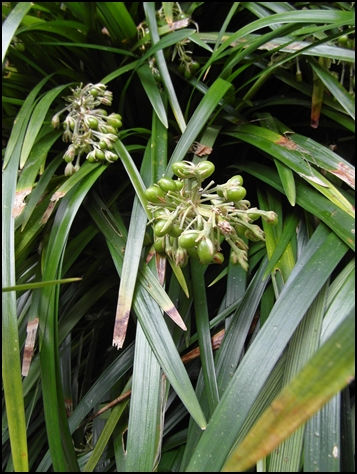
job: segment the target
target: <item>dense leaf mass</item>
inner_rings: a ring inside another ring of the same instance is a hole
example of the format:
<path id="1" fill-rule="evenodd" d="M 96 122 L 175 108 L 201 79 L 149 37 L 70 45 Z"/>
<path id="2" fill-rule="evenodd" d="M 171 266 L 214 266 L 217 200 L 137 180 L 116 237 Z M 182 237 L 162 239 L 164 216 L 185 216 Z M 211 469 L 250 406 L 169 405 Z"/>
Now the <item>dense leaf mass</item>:
<path id="1" fill-rule="evenodd" d="M 3 236 L 3 471 L 76 472 L 87 471 L 158 472 L 354 472 L 354 271 L 355 225 L 354 220 L 355 2 L 3 2 L 3 71 L 2 94 L 3 192 L 2 196 Z"/>

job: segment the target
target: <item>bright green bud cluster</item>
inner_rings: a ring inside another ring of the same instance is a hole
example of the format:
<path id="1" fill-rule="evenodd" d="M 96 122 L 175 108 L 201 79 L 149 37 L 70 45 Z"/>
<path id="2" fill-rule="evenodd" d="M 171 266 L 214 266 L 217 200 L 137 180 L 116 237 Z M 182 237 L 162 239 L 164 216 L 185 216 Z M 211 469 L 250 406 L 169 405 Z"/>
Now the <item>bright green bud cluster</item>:
<path id="1" fill-rule="evenodd" d="M 224 259 L 220 245 L 224 238 L 232 248 L 230 259 L 231 264 L 239 264 L 246 270 L 248 269 L 247 258 L 248 247 L 239 234 L 253 241 L 264 240 L 265 236 L 261 228 L 252 223 L 261 217 L 268 223 L 273 225 L 277 223 L 277 214 L 272 211 L 265 211 L 250 207 L 249 201 L 245 200 L 246 190 L 243 186 L 243 178 L 239 175 L 233 176 L 225 184 L 214 186 L 213 180 L 203 189 L 201 185 L 203 181 L 214 173 L 215 168 L 213 163 L 209 161 L 202 161 L 197 164 L 186 161 L 173 163 L 172 168 L 178 179 L 163 177 L 157 183 L 147 188 L 145 194 L 148 201 L 148 209 L 152 212 L 153 218 L 150 222 L 153 226 L 154 236 L 154 248 L 156 252 L 167 255 L 176 265 L 183 266 L 187 264 L 189 257 L 195 258 L 205 265 L 213 263 L 223 264 Z"/>
<path id="2" fill-rule="evenodd" d="M 65 99 L 69 104 L 61 111 L 56 114 L 52 120 L 52 126 L 57 129 L 60 124 L 60 115 L 65 112 L 69 112 L 63 123 L 64 130 L 63 137 L 63 141 L 71 143 L 63 158 L 67 163 L 65 174 L 70 175 L 79 169 L 81 155 L 85 154 L 88 161 L 91 162 L 105 161 L 110 163 L 115 162 L 118 158 L 117 154 L 113 152 L 114 144 L 118 138 L 118 130 L 122 125 L 122 118 L 119 114 L 113 113 L 109 115 L 105 110 L 97 107 L 103 105 L 108 106 L 112 106 L 112 92 L 106 90 L 105 84 L 89 84 L 84 87 L 81 85 L 72 91 L 72 95 Z M 72 161 L 77 157 L 75 166 L 74 167 Z"/>

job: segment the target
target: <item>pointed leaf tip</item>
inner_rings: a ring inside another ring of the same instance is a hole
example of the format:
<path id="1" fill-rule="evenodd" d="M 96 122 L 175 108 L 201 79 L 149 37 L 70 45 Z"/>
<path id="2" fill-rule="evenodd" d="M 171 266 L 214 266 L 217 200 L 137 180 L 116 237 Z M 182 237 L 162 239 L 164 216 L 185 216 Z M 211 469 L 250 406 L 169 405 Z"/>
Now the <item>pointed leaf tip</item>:
<path id="1" fill-rule="evenodd" d="M 179 313 L 175 307 L 173 307 L 169 309 L 165 309 L 165 311 L 168 315 L 179 327 L 185 331 L 187 330 L 187 328 Z"/>

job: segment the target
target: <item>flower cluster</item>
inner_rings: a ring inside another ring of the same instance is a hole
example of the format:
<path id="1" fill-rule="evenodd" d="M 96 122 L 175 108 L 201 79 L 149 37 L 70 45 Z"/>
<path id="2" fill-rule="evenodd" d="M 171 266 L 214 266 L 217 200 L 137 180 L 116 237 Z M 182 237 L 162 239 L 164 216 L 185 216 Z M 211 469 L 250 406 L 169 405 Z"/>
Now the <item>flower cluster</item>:
<path id="1" fill-rule="evenodd" d="M 89 162 L 102 161 L 106 161 L 112 163 L 118 159 L 117 154 L 112 152 L 114 143 L 118 138 L 118 130 L 122 125 L 122 118 L 119 114 L 113 113 L 108 116 L 107 111 L 101 108 L 95 108 L 101 105 L 107 106 L 111 106 L 112 102 L 112 92 L 106 90 L 106 85 L 100 84 L 89 84 L 84 87 L 81 85 L 72 91 L 72 95 L 65 99 L 69 104 L 52 118 L 52 127 L 57 128 L 60 124 L 60 115 L 65 112 L 69 112 L 63 123 L 64 130 L 63 137 L 63 141 L 71 143 L 63 157 L 67 164 L 65 171 L 66 176 L 70 175 L 79 170 L 80 164 L 80 158 L 82 154 L 86 154 L 86 158 Z M 73 166 L 73 162 L 76 157 L 76 162 Z"/>
<path id="2" fill-rule="evenodd" d="M 159 36 L 193 25 L 198 33 L 198 25 L 191 17 L 182 10 L 179 2 L 172 2 L 172 7 L 171 16 L 163 7 L 156 11 L 157 24 L 159 28 Z M 178 70 L 186 79 L 190 79 L 200 68 L 200 64 L 196 60 L 192 59 L 192 51 L 185 49 L 192 42 L 188 37 L 175 44 L 171 57 L 172 63 L 178 55 L 179 61 Z M 150 31 L 147 22 L 145 21 L 137 26 L 139 40 L 137 44 L 140 48 L 142 52 L 146 52 L 151 45 L 151 40 Z M 155 57 L 153 56 L 147 61 L 155 80 L 160 84 L 161 80 L 160 72 L 157 66 Z M 165 53 L 166 59 L 169 59 L 169 49 L 165 49 Z"/>
<path id="3" fill-rule="evenodd" d="M 278 217 L 274 211 L 265 211 L 250 207 L 250 202 L 244 199 L 246 195 L 246 190 L 243 186 L 243 178 L 239 175 L 233 176 L 225 184 L 217 185 L 212 181 L 203 189 L 201 185 L 204 180 L 213 174 L 215 167 L 211 161 L 202 161 L 196 165 L 187 161 L 173 163 L 172 170 L 179 179 L 175 180 L 167 177 L 161 178 L 158 183 L 147 188 L 146 197 L 149 202 L 148 207 L 153 215 L 152 223 L 154 232 L 154 247 L 157 252 L 167 254 L 177 265 L 182 267 L 186 265 L 190 256 L 199 260 L 202 264 L 223 263 L 224 257 L 221 251 L 221 243 L 225 239 L 232 249 L 230 259 L 232 264 L 239 264 L 246 270 L 248 269 L 247 256 L 248 247 L 244 241 L 239 235 L 243 235 L 252 241 L 265 240 L 265 235 L 261 228 L 252 223 L 261 217 L 268 223 L 273 225 L 277 223 Z"/>

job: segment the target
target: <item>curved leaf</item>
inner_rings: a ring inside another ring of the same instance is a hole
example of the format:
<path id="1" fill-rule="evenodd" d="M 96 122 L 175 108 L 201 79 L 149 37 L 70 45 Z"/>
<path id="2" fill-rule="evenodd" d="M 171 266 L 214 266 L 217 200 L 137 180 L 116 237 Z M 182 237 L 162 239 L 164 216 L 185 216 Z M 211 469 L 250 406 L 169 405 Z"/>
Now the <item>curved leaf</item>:
<path id="1" fill-rule="evenodd" d="M 355 102 L 353 98 L 340 83 L 337 79 L 334 78 L 330 72 L 325 69 L 313 58 L 309 58 L 308 60 L 314 71 L 319 78 L 332 95 L 341 105 L 352 118 L 355 119 Z"/>
<path id="2" fill-rule="evenodd" d="M 334 231 L 348 246 L 354 250 L 355 246 L 355 220 L 350 216 L 340 209 L 335 207 L 331 202 L 315 190 L 302 181 L 296 180 L 297 192 L 297 204 L 320 219 Z M 247 171 L 251 174 L 258 177 L 263 181 L 269 184 L 281 192 L 284 192 L 276 172 L 263 165 L 259 165 L 259 171 L 256 166 L 244 164 L 239 167 Z"/>
<path id="3" fill-rule="evenodd" d="M 353 380 L 355 372 L 354 365 L 354 348 L 355 320 L 352 312 L 312 358 L 300 373 L 282 391 L 248 434 L 244 441 L 239 445 L 223 468 L 223 472 L 243 472 L 269 453 L 283 440 L 289 436 L 292 432 L 313 414 L 336 393 Z M 332 456 L 336 457 L 340 454 L 332 451 Z"/>
<path id="4" fill-rule="evenodd" d="M 270 155 L 280 160 L 308 182 L 322 194 L 324 195 L 332 202 L 351 216 L 354 217 L 354 207 L 335 186 L 320 173 L 313 168 L 308 162 L 314 163 L 314 153 L 307 149 L 301 147 L 291 139 L 264 128 L 248 124 L 239 126 L 238 131 L 232 132 L 227 132 L 227 134 L 237 137 L 259 148 Z"/>
<path id="5" fill-rule="evenodd" d="M 182 160 L 192 144 L 207 123 L 211 115 L 220 101 L 231 86 L 230 83 L 222 79 L 218 78 L 208 90 L 193 114 L 173 153 L 168 164 L 167 169 L 165 174 L 172 175 L 172 165 L 176 162 Z"/>
<path id="6" fill-rule="evenodd" d="M 34 3 L 30 2 L 19 2 L 14 8 L 7 17 L 2 26 L 2 64 L 4 61 L 4 59 L 9 46 L 12 39 L 15 34 L 17 29 L 23 18 L 32 7 Z"/>
<path id="7" fill-rule="evenodd" d="M 132 385 L 132 391 L 129 416 L 128 435 L 126 458 L 126 472 L 153 472 L 155 469 L 155 461 L 159 455 L 158 448 L 161 448 L 162 413 L 162 406 L 163 387 L 165 385 L 158 362 L 147 341 L 139 323 L 137 327 Z"/>
<path id="8" fill-rule="evenodd" d="M 168 122 L 165 109 L 160 92 L 159 92 L 157 84 L 149 67 L 147 64 L 142 64 L 136 71 L 144 88 L 149 99 L 155 111 L 163 125 L 168 129 Z"/>
<path id="9" fill-rule="evenodd" d="M 21 155 L 20 162 L 20 169 L 22 169 L 28 158 L 35 142 L 38 134 L 41 129 L 44 120 L 48 111 L 50 106 L 55 98 L 65 89 L 71 84 L 67 84 L 65 85 L 59 86 L 46 93 L 36 106 L 31 116 L 31 118 L 27 127 L 26 135 L 24 139 Z"/>
<path id="10" fill-rule="evenodd" d="M 59 370 L 57 341 L 58 334 L 55 304 L 56 298 L 56 292 L 53 286 L 42 288 L 39 311 L 40 323 L 42 334 L 40 358 L 41 362 L 42 386 L 45 416 L 52 461 L 55 470 L 60 471 L 64 469 L 78 469 L 77 459 L 74 450 L 71 436 L 69 431 Z M 80 182 L 77 188 L 73 188 L 61 203 L 53 225 L 44 264 L 43 280 L 55 280 L 61 269 L 61 260 L 71 225 L 80 205 L 90 188 L 102 173 L 102 169 L 96 168 L 88 176 Z M 53 410 L 54 402 L 59 409 Z"/>
<path id="11" fill-rule="evenodd" d="M 268 319 L 250 347 L 248 352 L 234 374 L 231 381 L 218 406 L 212 416 L 206 430 L 202 435 L 189 464 L 186 472 L 198 472 L 217 471 L 221 470 L 235 444 L 241 428 L 255 399 L 300 321 L 333 269 L 347 251 L 347 246 L 341 242 L 337 236 L 329 231 L 324 225 L 320 224 L 310 240 L 284 288 Z M 306 278 L 309 278 L 310 285 L 305 285 Z M 207 450 L 208 448 L 211 456 L 206 456 Z"/>

